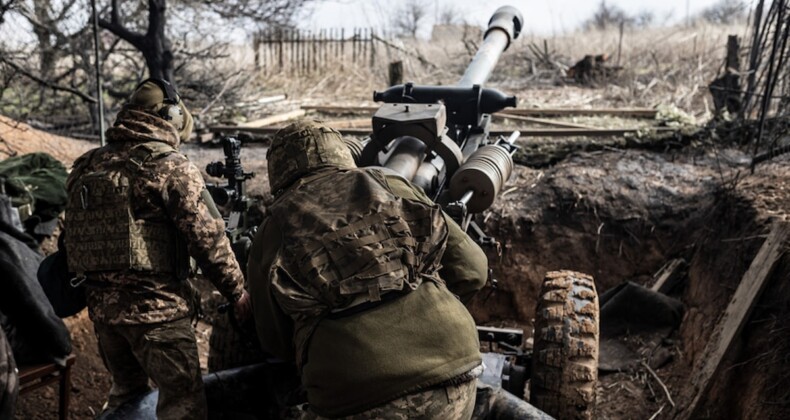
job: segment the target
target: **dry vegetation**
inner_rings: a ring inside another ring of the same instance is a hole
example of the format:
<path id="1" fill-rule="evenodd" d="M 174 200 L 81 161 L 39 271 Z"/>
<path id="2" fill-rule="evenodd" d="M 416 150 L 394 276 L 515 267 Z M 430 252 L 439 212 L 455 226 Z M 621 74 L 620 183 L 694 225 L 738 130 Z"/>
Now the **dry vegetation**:
<path id="1" fill-rule="evenodd" d="M 489 85 L 518 95 L 520 107 L 610 107 L 674 105 L 703 121 L 710 119 L 712 110 L 707 85 L 721 70 L 726 51 L 727 34 L 744 34 L 747 25 L 714 25 L 701 23 L 690 27 L 646 28 L 627 28 L 623 33 L 619 64 L 623 69 L 614 77 L 593 86 L 581 86 L 564 77 L 564 71 L 587 54 L 608 54 L 611 64 L 617 64 L 620 35 L 617 29 L 591 30 L 550 38 L 526 35 L 514 43 L 505 54 L 490 80 Z M 341 103 L 357 105 L 372 102 L 372 91 L 387 88 L 387 64 L 392 61 L 403 60 L 405 68 L 405 80 L 421 84 L 451 84 L 458 80 L 472 56 L 463 40 L 456 37 L 430 40 L 410 39 L 395 41 L 409 53 L 385 46 L 378 47 L 375 66 L 336 60 L 320 71 L 294 77 L 289 72 L 263 71 L 255 76 L 243 95 L 251 98 L 283 91 L 291 97 L 305 103 Z M 539 60 L 529 47 L 531 43 L 543 49 L 545 41 L 551 61 Z M 235 56 L 245 57 L 244 49 L 239 49 Z"/>

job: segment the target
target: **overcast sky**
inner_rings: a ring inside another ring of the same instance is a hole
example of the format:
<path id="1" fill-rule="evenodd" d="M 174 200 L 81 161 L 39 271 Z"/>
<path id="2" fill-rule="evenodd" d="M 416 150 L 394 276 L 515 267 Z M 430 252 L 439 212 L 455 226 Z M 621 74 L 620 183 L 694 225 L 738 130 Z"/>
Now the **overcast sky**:
<path id="1" fill-rule="evenodd" d="M 525 31 L 540 35 L 558 34 L 576 29 L 599 5 L 599 0 L 420 0 L 428 5 L 431 11 L 421 31 L 423 36 L 428 36 L 435 16 L 448 4 L 453 4 L 456 9 L 463 12 L 463 16 L 471 23 L 483 26 L 493 12 L 502 5 L 511 5 L 521 10 L 525 20 Z M 332 28 L 374 27 L 381 28 L 387 26 L 389 21 L 388 14 L 400 8 L 408 0 L 320 0 L 312 8 L 312 13 L 300 26 L 305 29 Z M 668 18 L 669 22 L 676 22 L 685 19 L 687 6 L 692 15 L 716 2 L 718 0 L 607 0 L 607 4 L 616 5 L 631 14 L 636 14 L 645 10 L 654 12 L 658 24 Z"/>

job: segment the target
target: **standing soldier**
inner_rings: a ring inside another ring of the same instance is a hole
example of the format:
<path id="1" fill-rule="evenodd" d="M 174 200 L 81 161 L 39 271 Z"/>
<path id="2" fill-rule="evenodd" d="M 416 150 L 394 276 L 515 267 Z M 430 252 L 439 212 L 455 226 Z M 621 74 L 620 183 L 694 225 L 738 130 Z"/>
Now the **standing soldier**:
<path id="1" fill-rule="evenodd" d="M 69 269 L 78 274 L 73 282 L 85 282 L 90 317 L 94 323 L 101 355 L 114 380 L 105 409 L 116 407 L 132 396 L 149 390 L 149 378 L 159 387 L 157 415 L 161 419 L 204 418 L 207 412 L 195 336 L 191 321 L 198 308 L 199 298 L 189 281 L 191 256 L 205 275 L 233 305 L 238 317 L 250 314 L 249 297 L 243 289 L 243 276 L 225 235 L 224 224 L 209 194 L 199 171 L 177 148 L 192 132 L 192 118 L 171 85 L 164 80 L 148 79 L 139 85 L 107 133 L 108 145 L 88 152 L 77 160 L 67 182 L 68 198 L 64 231 Z"/>
<path id="2" fill-rule="evenodd" d="M 487 279 L 487 260 L 484 252 L 441 209 L 407 181 L 375 169 L 358 169 L 338 132 L 315 122 L 305 121 L 289 125 L 277 133 L 268 152 L 269 181 L 275 200 L 252 245 L 247 272 L 258 336 L 265 350 L 283 359 L 295 361 L 307 393 L 310 417 L 359 419 L 392 418 L 469 419 L 474 406 L 476 378 L 482 369 L 475 323 L 463 303 L 482 287 Z"/>

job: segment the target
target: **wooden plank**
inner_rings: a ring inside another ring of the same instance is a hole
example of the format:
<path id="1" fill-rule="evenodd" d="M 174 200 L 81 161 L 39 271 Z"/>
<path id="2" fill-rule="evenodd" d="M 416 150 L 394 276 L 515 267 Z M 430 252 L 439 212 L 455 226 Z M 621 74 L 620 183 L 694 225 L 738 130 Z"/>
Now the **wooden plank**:
<path id="1" fill-rule="evenodd" d="M 287 99 L 287 94 L 279 94 L 277 95 L 269 96 L 260 98 L 255 100 L 243 102 L 237 102 L 233 107 L 249 107 L 267 104 L 279 102 Z"/>
<path id="2" fill-rule="evenodd" d="M 549 128 L 545 129 L 535 128 L 520 129 L 516 128 L 509 130 L 490 130 L 490 136 L 509 135 L 515 130 L 521 131 L 521 137 L 569 137 L 573 136 L 582 137 L 596 137 L 619 136 L 640 131 L 651 131 L 656 132 L 675 131 L 675 128 L 658 127 L 660 128 L 634 128 L 600 129 L 562 128 Z M 213 132 L 245 132 L 255 134 L 272 134 L 279 130 L 282 126 L 251 127 L 241 126 L 215 126 L 208 129 Z M 369 135 L 373 128 L 369 127 L 347 128 L 338 129 L 342 134 L 353 135 Z"/>
<path id="3" fill-rule="evenodd" d="M 686 261 L 681 258 L 677 258 L 670 261 L 663 266 L 654 276 L 655 282 L 651 288 L 652 291 L 667 294 L 681 281 L 685 273 Z"/>
<path id="4" fill-rule="evenodd" d="M 505 114 L 531 117 L 552 116 L 579 116 L 583 115 L 594 116 L 612 116 L 632 118 L 639 118 L 654 119 L 657 114 L 657 110 L 648 108 L 612 108 L 590 109 L 562 108 L 514 108 L 499 112 Z M 304 105 L 302 109 L 319 112 L 336 114 L 371 113 L 375 112 L 380 106 L 352 106 L 330 105 Z"/>
<path id="5" fill-rule="evenodd" d="M 595 127 L 569 122 L 538 118 L 518 115 L 505 112 L 500 112 L 493 115 L 499 119 L 508 119 L 517 121 L 526 122 L 548 126 L 566 128 L 577 128 L 591 130 L 595 130 Z"/>
<path id="6" fill-rule="evenodd" d="M 239 126 L 214 126 L 209 128 L 210 132 L 225 133 L 230 133 L 241 132 L 262 135 L 270 135 L 275 133 L 285 126 L 247 127 Z M 360 136 L 366 136 L 371 134 L 372 130 L 369 126 L 365 128 L 342 128 L 337 130 L 342 134 Z"/>
<path id="7" fill-rule="evenodd" d="M 710 388 L 712 380 L 721 367 L 721 362 L 731 348 L 735 337 L 739 336 L 753 308 L 758 301 L 785 250 L 785 245 L 790 235 L 790 223 L 784 222 L 776 222 L 772 227 L 771 231 L 740 283 L 701 356 L 702 364 L 692 381 L 696 393 L 683 418 L 688 419 L 694 418 L 700 408 Z"/>
<path id="8" fill-rule="evenodd" d="M 658 110 L 647 108 L 611 108 L 589 109 L 563 108 L 521 108 L 523 109 L 515 108 L 513 109 L 507 109 L 505 112 L 510 114 L 526 116 L 578 116 L 582 115 L 595 116 L 611 116 L 633 118 L 655 119 Z"/>
<path id="9" fill-rule="evenodd" d="M 287 121 L 304 116 L 306 113 L 306 111 L 302 109 L 298 109 L 283 113 L 270 116 L 260 119 L 248 122 L 240 126 L 244 128 L 259 128 L 269 126 L 273 124 L 279 123 Z"/>
<path id="10" fill-rule="evenodd" d="M 328 105 L 318 105 L 314 106 L 308 105 L 302 105 L 301 108 L 307 111 L 312 111 L 331 114 L 373 114 L 379 107 L 377 106 L 350 106 Z"/>
<path id="11" fill-rule="evenodd" d="M 371 120 L 368 116 L 367 118 L 362 118 L 347 120 L 343 120 L 325 121 L 325 124 L 335 129 L 360 128 L 370 128 Z"/>
<path id="12" fill-rule="evenodd" d="M 635 133 L 640 131 L 651 132 L 667 132 L 676 131 L 676 128 L 662 127 L 647 127 L 643 128 L 618 128 L 614 129 L 596 128 L 591 129 L 577 128 L 548 128 L 544 129 L 538 128 L 517 129 L 521 132 L 522 137 L 571 137 L 575 136 L 582 137 L 597 137 L 620 136 Z M 503 132 L 507 133 L 507 131 L 500 131 L 499 133 Z"/>

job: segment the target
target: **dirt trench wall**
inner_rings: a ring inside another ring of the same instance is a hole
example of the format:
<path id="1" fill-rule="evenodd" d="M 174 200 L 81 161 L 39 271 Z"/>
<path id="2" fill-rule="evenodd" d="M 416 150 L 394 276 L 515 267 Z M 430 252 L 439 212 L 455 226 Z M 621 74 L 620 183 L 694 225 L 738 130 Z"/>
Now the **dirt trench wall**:
<path id="1" fill-rule="evenodd" d="M 490 235 L 499 238 L 503 244 L 502 257 L 493 263 L 494 272 L 500 283 L 498 290 L 481 292 L 471 307 L 479 323 L 494 323 L 506 320 L 531 328 L 538 288 L 546 271 L 563 269 L 577 270 L 594 275 L 599 293 L 629 279 L 646 285 L 653 275 L 668 259 L 689 254 L 690 244 L 687 232 L 695 231 L 703 222 L 703 217 L 713 204 L 718 183 L 713 170 L 706 166 L 675 160 L 673 155 L 631 151 L 591 153 L 574 157 L 548 170 L 540 171 L 519 167 L 507 193 L 495 206 L 486 226 Z"/>
<path id="2" fill-rule="evenodd" d="M 579 155 L 541 172 L 519 167 L 515 177 L 485 223 L 489 233 L 503 242 L 503 255 L 491 265 L 501 283 L 496 292 L 483 291 L 474 301 L 471 309 L 478 322 L 497 325 L 518 325 L 531 332 L 536 296 L 545 271 L 569 268 L 594 275 L 599 293 L 628 279 L 650 285 L 653 275 L 668 259 L 682 257 L 689 262 L 688 275 L 680 296 L 686 310 L 677 337 L 675 361 L 660 372 L 679 406 L 675 412 L 686 410 L 693 395 L 691 379 L 703 358 L 706 345 L 738 285 L 758 251 L 773 220 L 790 218 L 790 170 L 785 160 L 759 169 L 755 175 L 741 175 L 738 182 L 731 182 L 738 170 L 743 171 L 743 156 L 736 151 L 718 161 L 707 154 L 695 154 L 683 150 L 685 156 L 639 152 L 607 152 Z M 790 418 L 790 257 L 785 255 L 735 346 L 712 381 L 713 385 L 703 400 L 702 418 Z"/>
<path id="3" fill-rule="evenodd" d="M 785 254 L 775 270 L 740 335 L 736 337 L 731 351 L 724 359 L 708 393 L 703 398 L 701 411 L 697 413 L 703 418 L 790 418 L 790 311 L 790 255 Z M 705 348 L 742 278 L 761 247 L 775 217 L 769 217 L 749 195 L 730 190 L 723 193 L 708 218 L 709 222 L 699 234 L 693 260 L 690 264 L 688 282 L 683 295 L 686 311 L 680 331 L 687 368 L 696 370 L 705 358 L 710 357 Z M 693 389 L 688 388 L 680 397 L 682 401 L 691 401 Z"/>
<path id="4" fill-rule="evenodd" d="M 713 381 L 713 385 L 704 399 L 704 404 L 699 417 L 712 419 L 725 418 L 758 419 L 790 419 L 790 306 L 787 301 L 790 294 L 790 257 L 786 254 L 771 278 L 770 283 L 746 324 L 742 333 L 736 340 L 733 350 L 723 362 L 721 370 Z M 706 356 L 702 353 L 697 361 Z"/>

